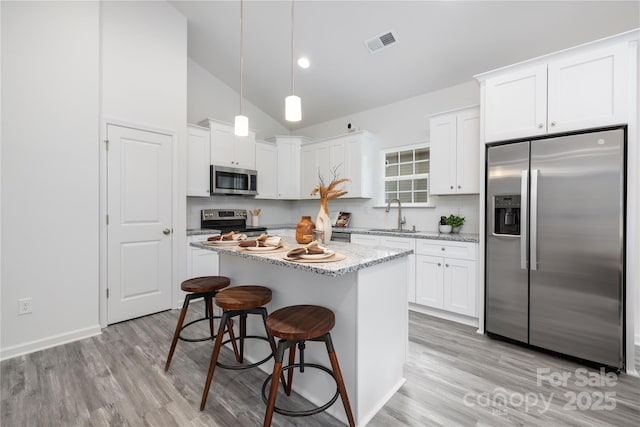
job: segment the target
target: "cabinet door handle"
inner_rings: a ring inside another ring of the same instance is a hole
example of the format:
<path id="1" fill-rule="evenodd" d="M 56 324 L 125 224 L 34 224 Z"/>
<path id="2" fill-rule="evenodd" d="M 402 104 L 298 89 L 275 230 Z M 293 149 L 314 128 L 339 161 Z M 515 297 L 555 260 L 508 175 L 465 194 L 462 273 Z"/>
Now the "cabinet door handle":
<path id="1" fill-rule="evenodd" d="M 544 125 L 542 124 L 544 123 L 540 123 L 539 125 L 538 123 L 538 128 L 542 129 Z"/>
<path id="2" fill-rule="evenodd" d="M 450 186 L 450 189 L 453 189 L 454 187 L 455 186 Z"/>
<path id="3" fill-rule="evenodd" d="M 551 126 L 556 126 L 556 122 L 554 121 L 552 121 L 551 124 Z"/>
<path id="4" fill-rule="evenodd" d="M 458 189 L 461 189 L 461 187 L 462 186 L 458 185 Z"/>
<path id="5" fill-rule="evenodd" d="M 445 251 L 445 248 L 443 247 L 440 249 L 443 251 Z"/>
<path id="6" fill-rule="evenodd" d="M 448 269 L 449 265 L 449 264 L 445 264 L 445 265 Z"/>
<path id="7" fill-rule="evenodd" d="M 170 234 L 171 230 L 167 228 L 166 228 L 163 230 L 163 234 L 168 235 Z"/>
<path id="8" fill-rule="evenodd" d="M 439 263 L 436 265 L 440 266 L 443 264 Z"/>

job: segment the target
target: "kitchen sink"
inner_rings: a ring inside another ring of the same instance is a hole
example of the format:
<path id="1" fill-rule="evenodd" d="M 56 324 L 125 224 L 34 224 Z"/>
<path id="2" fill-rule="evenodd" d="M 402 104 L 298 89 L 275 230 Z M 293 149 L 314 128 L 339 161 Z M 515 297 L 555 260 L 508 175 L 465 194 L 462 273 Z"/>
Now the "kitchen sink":
<path id="1" fill-rule="evenodd" d="M 409 234 L 418 232 L 416 231 L 418 230 L 401 229 L 403 230 L 395 229 L 370 229 L 369 231 L 383 232 L 400 233 L 409 233 Z"/>

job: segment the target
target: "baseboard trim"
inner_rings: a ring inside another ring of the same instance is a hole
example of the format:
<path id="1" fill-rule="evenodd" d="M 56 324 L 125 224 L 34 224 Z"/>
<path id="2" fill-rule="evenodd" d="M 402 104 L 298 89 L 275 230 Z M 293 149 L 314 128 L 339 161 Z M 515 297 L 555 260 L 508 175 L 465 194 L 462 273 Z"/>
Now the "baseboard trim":
<path id="1" fill-rule="evenodd" d="M 17 345 L 1 349 L 0 350 L 0 361 L 2 361 L 23 355 L 50 348 L 76 341 L 101 334 L 101 328 L 99 324 L 96 325 L 40 339 Z"/>
<path id="2" fill-rule="evenodd" d="M 478 328 L 479 323 L 477 318 L 470 317 L 433 308 L 424 306 L 417 304 L 409 303 L 409 310 L 428 315 L 459 323 Z"/>

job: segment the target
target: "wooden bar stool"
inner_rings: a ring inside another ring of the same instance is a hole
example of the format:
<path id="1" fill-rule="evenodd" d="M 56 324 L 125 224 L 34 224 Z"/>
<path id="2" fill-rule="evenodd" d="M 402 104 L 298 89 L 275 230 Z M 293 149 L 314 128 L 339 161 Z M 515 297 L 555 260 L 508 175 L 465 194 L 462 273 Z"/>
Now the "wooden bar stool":
<path id="1" fill-rule="evenodd" d="M 271 301 L 272 297 L 271 289 L 261 286 L 235 286 L 219 292 L 215 298 L 216 304 L 224 310 L 221 318 L 220 325 L 212 354 L 207 378 L 201 401 L 200 410 L 204 409 L 216 366 L 227 369 L 239 370 L 252 368 L 263 364 L 274 356 L 276 350 L 275 341 L 266 325 L 267 315 L 267 309 L 263 306 Z M 244 339 L 257 339 L 270 342 L 271 352 L 263 359 L 253 364 L 244 364 Z M 241 365 L 229 365 L 218 362 L 221 347 L 230 342 L 235 346 L 235 341 L 239 339 L 239 351 L 235 351 L 236 360 Z M 265 330 L 266 336 L 246 335 L 246 320 L 248 314 L 261 315 Z M 224 331 L 223 325 L 229 323 L 233 317 L 240 317 L 240 336 L 236 338 L 232 334 L 228 340 L 223 341 Z"/>
<path id="2" fill-rule="evenodd" d="M 230 282 L 229 278 L 222 276 L 204 276 L 187 280 L 181 283 L 181 289 L 186 292 L 189 292 L 185 297 L 183 305 L 173 338 L 169 354 L 165 366 L 165 372 L 169 369 L 178 339 L 189 342 L 197 342 L 211 340 L 215 339 L 215 334 L 214 319 L 222 316 L 213 316 L 213 299 L 220 290 L 229 286 Z M 199 338 L 186 338 L 181 336 L 182 331 L 190 325 L 207 320 L 209 320 L 210 335 Z M 198 298 L 203 298 L 205 302 L 205 317 L 200 318 L 183 325 L 188 309 L 190 302 Z M 230 334 L 234 334 L 230 323 Z"/>
<path id="3" fill-rule="evenodd" d="M 333 405 L 340 394 L 350 426 L 355 427 L 355 423 L 343 378 L 332 342 L 330 332 L 335 324 L 335 314 L 330 310 L 324 307 L 312 305 L 297 305 L 282 308 L 272 313 L 267 319 L 267 327 L 273 336 L 280 338 L 277 349 L 273 373 L 263 382 L 262 393 L 263 400 L 267 405 L 264 421 L 264 427 L 271 426 L 274 411 L 287 416 L 309 416 L 323 411 Z M 282 380 L 287 396 L 291 393 L 293 374 L 295 367 L 300 367 L 300 372 L 304 372 L 305 367 L 309 367 L 322 370 L 331 376 L 336 382 L 336 392 L 330 401 L 323 405 L 306 411 L 294 411 L 277 408 L 276 403 L 278 382 Z M 325 343 L 331 364 L 332 370 L 324 366 L 312 363 L 305 363 L 304 358 L 305 341 L 321 341 Z M 284 351 L 289 348 L 289 364 L 283 368 Z M 299 363 L 295 363 L 295 350 L 296 344 L 300 350 Z M 271 385 L 268 402 L 266 396 L 266 387 L 271 379 Z M 288 381 L 284 384 L 283 371 L 288 371 Z M 273 381 L 272 378 L 280 378 Z"/>

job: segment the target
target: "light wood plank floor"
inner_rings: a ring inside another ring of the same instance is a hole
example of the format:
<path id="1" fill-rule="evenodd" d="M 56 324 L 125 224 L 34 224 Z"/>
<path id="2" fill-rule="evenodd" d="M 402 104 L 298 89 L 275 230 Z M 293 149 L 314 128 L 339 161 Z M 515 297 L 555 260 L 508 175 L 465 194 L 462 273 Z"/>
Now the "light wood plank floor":
<path id="1" fill-rule="evenodd" d="M 0 425 L 4 427 L 23 426 L 260 426 L 264 410 L 259 391 L 266 374 L 256 369 L 245 371 L 217 370 L 206 409 L 200 413 L 198 407 L 213 342 L 195 343 L 179 342 L 170 371 L 164 374 L 163 367 L 179 311 L 169 311 L 110 326 L 100 336 L 5 361 L 0 365 L 1 385 Z M 401 426 L 501 426 L 505 425 L 636 426 L 640 424 L 640 380 L 621 374 L 614 386 L 579 386 L 576 371 L 581 365 L 559 358 L 488 338 L 475 333 L 475 329 L 411 312 L 409 358 L 405 371 L 407 382 L 369 424 L 374 427 Z M 274 426 L 339 426 L 340 422 L 326 414 L 303 418 L 289 418 L 275 414 Z M 536 370 L 547 368 L 550 374 L 570 374 L 566 386 L 553 386 L 547 381 L 537 384 Z M 602 395 L 602 406 L 616 406 L 611 410 L 593 408 Z M 546 411 L 541 398 L 550 403 Z M 523 402 L 526 398 L 531 405 L 527 408 Z M 296 403 L 304 403 L 298 396 Z"/>

